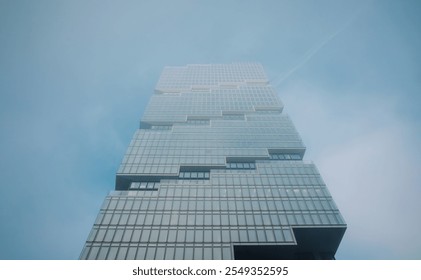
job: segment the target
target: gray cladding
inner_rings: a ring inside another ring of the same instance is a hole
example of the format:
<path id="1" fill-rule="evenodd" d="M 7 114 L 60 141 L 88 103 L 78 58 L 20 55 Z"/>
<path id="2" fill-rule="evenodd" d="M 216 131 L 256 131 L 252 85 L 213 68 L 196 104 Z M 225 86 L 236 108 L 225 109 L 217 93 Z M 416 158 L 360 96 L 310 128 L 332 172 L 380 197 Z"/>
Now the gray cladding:
<path id="1" fill-rule="evenodd" d="M 139 128 L 135 133 L 117 173 L 115 191 L 111 192 L 106 198 L 82 252 L 80 259 L 228 259 L 261 258 L 260 249 L 265 248 L 274 252 L 272 258 L 333 258 L 346 227 L 345 223 L 314 164 L 302 161 L 306 149 L 290 119 L 282 113 L 283 106 L 266 78 L 261 65 L 250 63 L 216 65 L 191 65 L 165 68 L 143 117 Z"/>

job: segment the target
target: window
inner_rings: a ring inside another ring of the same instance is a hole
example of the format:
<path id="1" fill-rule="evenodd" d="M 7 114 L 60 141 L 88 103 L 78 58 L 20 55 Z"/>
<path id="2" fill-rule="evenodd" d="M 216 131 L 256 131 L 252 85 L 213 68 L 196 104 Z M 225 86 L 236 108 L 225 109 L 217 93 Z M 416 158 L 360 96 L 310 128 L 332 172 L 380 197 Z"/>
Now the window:
<path id="1" fill-rule="evenodd" d="M 187 124 L 194 125 L 209 125 L 210 122 L 209 119 L 188 119 L 187 122 Z"/>
<path id="2" fill-rule="evenodd" d="M 179 178 L 184 179 L 204 180 L 208 180 L 210 177 L 210 172 L 208 171 L 203 171 L 199 172 L 195 171 L 188 171 L 190 172 L 185 171 L 181 171 L 179 174 Z"/>
<path id="3" fill-rule="evenodd" d="M 130 186 L 129 190 L 157 190 L 159 187 L 160 183 L 158 182 L 132 182 Z"/>
<path id="4" fill-rule="evenodd" d="M 244 120 L 244 114 L 224 114 L 223 117 L 223 119 L 228 120 Z"/>
<path id="5" fill-rule="evenodd" d="M 227 163 L 226 166 L 227 169 L 256 169 L 255 163 L 253 162 L 229 162 L 231 163 Z"/>
<path id="6" fill-rule="evenodd" d="M 270 155 L 269 155 L 271 160 L 300 160 L 302 159 L 300 155 L 295 153 L 290 154 L 288 153 L 270 153 Z"/>
<path id="7" fill-rule="evenodd" d="M 172 129 L 172 125 L 153 125 L 149 128 L 152 130 L 170 130 Z"/>

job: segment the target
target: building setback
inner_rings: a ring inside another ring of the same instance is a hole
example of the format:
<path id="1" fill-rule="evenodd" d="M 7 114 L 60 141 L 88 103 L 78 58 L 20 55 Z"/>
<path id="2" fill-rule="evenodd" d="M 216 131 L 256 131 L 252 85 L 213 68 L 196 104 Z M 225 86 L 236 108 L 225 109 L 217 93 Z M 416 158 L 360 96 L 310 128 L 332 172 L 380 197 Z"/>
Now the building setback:
<path id="1" fill-rule="evenodd" d="M 254 63 L 233 64 L 197 64 L 180 67 L 165 67 L 149 104 L 128 148 L 116 176 L 115 190 L 106 197 L 79 259 L 333 259 L 345 231 L 346 225 L 314 163 L 303 161 L 305 148 L 289 117 L 282 113 L 283 106 L 267 79 L 261 65 Z"/>

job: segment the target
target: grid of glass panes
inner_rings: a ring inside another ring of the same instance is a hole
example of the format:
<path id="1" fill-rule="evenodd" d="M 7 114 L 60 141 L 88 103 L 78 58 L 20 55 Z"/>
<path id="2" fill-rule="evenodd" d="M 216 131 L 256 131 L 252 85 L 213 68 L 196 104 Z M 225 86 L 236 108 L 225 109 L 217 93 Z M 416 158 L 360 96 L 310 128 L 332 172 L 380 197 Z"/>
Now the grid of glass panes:
<path id="1" fill-rule="evenodd" d="M 151 190 L 158 189 L 160 184 L 158 183 L 160 182 L 132 182 L 130 185 L 129 189 L 132 190 Z"/>
<path id="2" fill-rule="evenodd" d="M 135 133 L 116 176 L 125 176 L 129 191 L 113 191 L 106 199 L 81 255 L 81 259 L 233 259 L 233 244 L 295 244 L 292 227 L 345 227 L 344 222 L 315 166 L 301 161 L 305 148 L 290 119 L 281 113 L 283 106 L 273 89 L 269 86 L 260 65 L 252 64 L 227 65 L 194 65 L 166 68 L 160 80 L 142 119 L 142 128 Z M 141 182 L 142 178 L 160 182 Z"/>
<path id="3" fill-rule="evenodd" d="M 209 171 L 183 171 L 179 172 L 179 178 L 186 179 L 200 179 L 204 180 L 205 179 L 209 179 L 210 173 Z"/>
<path id="4" fill-rule="evenodd" d="M 176 175 L 181 165 L 210 165 L 218 166 L 225 165 L 225 157 L 230 156 L 249 156 L 259 158 L 268 157 L 268 149 L 292 149 L 304 151 L 304 147 L 299 136 L 289 118 L 282 115 L 275 115 L 271 117 L 267 115 L 250 118 L 247 113 L 247 119 L 237 120 L 213 119 L 211 125 L 203 126 L 191 125 L 187 122 L 182 125 L 174 124 L 172 130 L 168 131 L 141 129 L 135 134 L 133 140 L 130 144 L 119 170 L 118 174 L 167 174 L 171 176 Z M 297 155 L 292 155 L 293 159 L 297 159 Z M 279 155 L 273 157 L 279 159 Z"/>
<path id="5" fill-rule="evenodd" d="M 267 83 L 267 78 L 261 65 L 257 63 L 235 63 L 231 64 L 210 64 L 202 65 L 194 64 L 181 67 L 165 67 L 156 87 L 159 91 L 171 91 L 191 89 L 192 87 L 199 86 L 203 87 L 208 86 L 208 87 L 226 85 L 235 85 L 244 83 L 257 82 L 263 84 Z"/>
<path id="6" fill-rule="evenodd" d="M 255 169 L 256 167 L 254 162 L 229 162 L 228 164 L 227 162 L 226 168 L 231 169 Z"/>
<path id="7" fill-rule="evenodd" d="M 187 92 L 177 95 L 154 94 L 151 99 L 149 104 L 142 119 L 143 121 L 152 123 L 161 122 L 167 122 L 171 123 L 178 122 L 184 122 L 187 116 L 206 116 L 212 118 L 221 117 L 221 112 L 234 112 L 236 111 L 254 113 L 259 108 L 260 112 L 266 112 L 260 109 L 278 112 L 282 110 L 282 104 L 276 96 L 276 94 L 270 86 L 244 86 L 237 89 L 214 90 L 207 93 Z"/>
<path id="8" fill-rule="evenodd" d="M 314 165 L 301 162 L 269 161 L 257 161 L 256 166 L 260 176 L 248 176 L 241 172 L 227 174 L 220 170 L 213 170 L 210 180 L 203 181 L 191 180 L 163 180 L 154 195 L 130 195 L 131 192 L 117 192 L 107 198 L 98 217 L 82 257 L 88 259 L 96 258 L 113 259 L 123 258 L 170 259 L 232 259 L 231 244 L 293 244 L 294 240 L 291 226 L 331 226 L 345 225 L 338 210 Z M 217 248 L 205 253 L 206 248 Z M 135 251 L 128 255 L 128 249 Z M 174 256 L 176 250 L 180 251 Z"/>
<path id="9" fill-rule="evenodd" d="M 271 153 L 270 155 L 270 159 L 273 160 L 301 160 L 301 156 L 299 154 L 295 154 L 279 153 Z"/>

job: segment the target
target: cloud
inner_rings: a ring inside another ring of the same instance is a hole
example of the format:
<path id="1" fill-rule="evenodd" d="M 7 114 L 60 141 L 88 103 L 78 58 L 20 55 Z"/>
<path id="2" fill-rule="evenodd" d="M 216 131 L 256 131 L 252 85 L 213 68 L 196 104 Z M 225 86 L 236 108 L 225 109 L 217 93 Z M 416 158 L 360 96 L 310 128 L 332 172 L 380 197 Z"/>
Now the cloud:
<path id="1" fill-rule="evenodd" d="M 310 151 L 306 156 L 306 160 L 314 160 L 346 221 L 348 228 L 338 253 L 337 258 L 414 259 L 421 258 L 421 242 L 416 234 L 421 231 L 421 221 L 415 217 L 421 212 L 421 206 L 418 201 L 421 196 L 419 165 L 421 167 L 421 158 L 416 148 L 419 138 L 417 123 L 408 121 L 396 112 L 403 99 L 382 96 L 380 97 L 366 93 L 351 98 L 338 94 L 329 94 L 321 90 L 303 84 L 289 87 L 282 95 L 286 107 Z M 360 248 L 357 253 L 351 248 Z"/>
<path id="2" fill-rule="evenodd" d="M 329 185 L 334 186 L 333 190 L 336 195 L 336 200 L 349 224 L 349 241 L 346 237 L 344 242 L 357 242 L 368 246 L 374 244 L 380 247 L 387 248 L 392 252 L 389 256 L 378 254 L 377 258 L 408 258 L 421 257 L 421 244 L 417 239 L 415 233 L 421 231 L 421 223 L 415 217 L 416 213 L 421 213 L 421 208 L 418 200 L 421 195 L 421 190 L 417 187 L 421 177 L 418 173 L 420 161 L 412 156 L 413 148 L 408 138 L 408 128 L 400 122 L 393 122 L 388 125 L 366 134 L 357 136 L 348 142 L 331 149 L 326 150 L 326 155 L 320 158 L 319 168 L 326 173 L 325 179 Z"/>
<path id="3" fill-rule="evenodd" d="M 324 37 L 320 39 L 320 41 L 306 51 L 296 62 L 294 66 L 293 66 L 287 71 L 274 78 L 271 82 L 272 86 L 276 88 L 288 78 L 306 64 L 315 55 L 326 45 L 347 28 L 355 21 L 364 10 L 368 7 L 369 3 L 364 3 L 365 5 L 358 8 L 351 16 L 351 17 L 338 27 L 332 32 Z"/>

